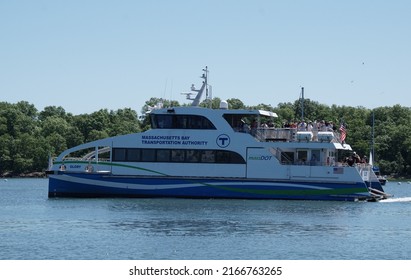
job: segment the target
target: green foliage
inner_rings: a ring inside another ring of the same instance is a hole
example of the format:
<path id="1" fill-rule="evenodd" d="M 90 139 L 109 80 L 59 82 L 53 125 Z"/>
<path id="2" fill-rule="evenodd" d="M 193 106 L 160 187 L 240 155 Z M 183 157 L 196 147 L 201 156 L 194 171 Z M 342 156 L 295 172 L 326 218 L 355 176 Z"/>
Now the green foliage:
<path id="1" fill-rule="evenodd" d="M 229 109 L 245 109 L 245 107 L 244 103 L 240 100 L 236 98 L 230 98 L 232 99 L 228 99 L 227 102 L 229 105 Z"/>
<path id="2" fill-rule="evenodd" d="M 43 171 L 47 168 L 49 156 L 56 156 L 66 149 L 81 144 L 85 142 L 121 134 L 126 134 L 140 131 L 140 126 L 136 112 L 128 108 L 122 109 L 115 111 L 110 111 L 103 109 L 91 114 L 85 114 L 74 116 L 68 113 L 61 107 L 49 106 L 39 113 L 33 104 L 22 101 L 15 104 L 10 104 L 6 102 L 0 102 L 0 176 L 5 175 L 18 175 L 33 172 Z"/>

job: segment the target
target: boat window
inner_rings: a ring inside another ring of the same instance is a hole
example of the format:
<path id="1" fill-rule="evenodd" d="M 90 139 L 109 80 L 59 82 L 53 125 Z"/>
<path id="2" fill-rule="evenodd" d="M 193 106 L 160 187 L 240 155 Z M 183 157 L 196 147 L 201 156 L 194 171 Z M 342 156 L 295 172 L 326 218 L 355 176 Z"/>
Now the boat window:
<path id="1" fill-rule="evenodd" d="M 156 158 L 156 150 L 154 149 L 142 149 L 141 161 L 148 162 L 154 162 Z"/>
<path id="2" fill-rule="evenodd" d="M 140 161 L 140 149 L 127 149 L 127 161 Z"/>
<path id="3" fill-rule="evenodd" d="M 218 151 L 217 154 L 217 162 L 222 163 L 229 163 L 231 161 L 229 152 L 225 151 Z"/>
<path id="4" fill-rule="evenodd" d="M 224 114 L 223 116 L 224 118 L 232 128 L 236 131 L 242 131 L 244 123 L 243 121 L 242 123 L 242 115 L 234 114 Z"/>
<path id="5" fill-rule="evenodd" d="M 293 164 L 294 160 L 294 152 L 281 152 L 281 160 L 282 164 Z"/>
<path id="6" fill-rule="evenodd" d="M 215 129 L 215 128 L 209 120 L 202 116 L 185 116 L 189 118 L 187 120 L 188 124 L 187 128 L 190 129 Z"/>
<path id="7" fill-rule="evenodd" d="M 311 152 L 310 165 L 319 165 L 320 159 L 321 161 L 320 155 L 321 157 L 321 150 L 312 150 Z"/>
<path id="8" fill-rule="evenodd" d="M 172 115 L 168 114 L 166 115 L 151 115 L 151 122 L 152 128 L 163 129 L 216 129 L 214 125 L 208 119 L 203 116 L 191 115 Z"/>
<path id="9" fill-rule="evenodd" d="M 244 159 L 243 158 L 240 154 L 232 152 L 229 153 L 230 157 L 230 163 L 245 163 Z"/>
<path id="10" fill-rule="evenodd" d="M 239 132 L 244 132 L 249 133 L 251 128 L 255 133 L 261 121 L 261 116 L 254 114 L 224 114 L 223 116 L 227 123 L 232 127 L 234 131 Z"/>
<path id="11" fill-rule="evenodd" d="M 171 153 L 171 161 L 174 162 L 184 162 L 185 158 L 184 154 L 184 150 L 172 150 Z"/>
<path id="12" fill-rule="evenodd" d="M 155 128 L 160 128 L 160 129 L 164 128 L 164 129 L 168 128 L 172 128 L 173 126 L 173 115 L 156 115 L 154 119 L 155 119 Z"/>
<path id="13" fill-rule="evenodd" d="M 220 150 L 216 152 L 216 162 L 219 163 L 245 163 L 245 162 L 242 156 L 237 153 L 229 151 L 226 151 Z"/>
<path id="14" fill-rule="evenodd" d="M 113 161 L 126 161 L 126 149 L 124 148 L 117 148 L 113 149 Z"/>
<path id="15" fill-rule="evenodd" d="M 241 164 L 245 164 L 244 158 L 239 154 L 233 151 L 217 150 L 201 150 L 179 149 L 175 150 L 169 149 L 149 149 L 127 148 L 113 148 L 113 161 L 142 162 L 167 162 L 202 163 L 218 163 Z"/>
<path id="16" fill-rule="evenodd" d="M 171 151 L 166 149 L 160 149 L 158 150 L 157 151 L 157 161 L 160 162 L 168 162 L 170 161 L 170 157 Z"/>
<path id="17" fill-rule="evenodd" d="M 181 115 L 177 115 L 179 116 L 175 116 L 176 122 L 176 126 L 177 128 L 186 129 L 188 128 L 188 120 L 187 116 Z"/>
<path id="18" fill-rule="evenodd" d="M 305 165 L 303 164 L 307 164 L 308 151 L 306 150 L 300 150 L 298 151 L 297 152 L 297 158 L 298 164 Z"/>
<path id="19" fill-rule="evenodd" d="M 198 162 L 200 158 L 199 156 L 199 152 L 201 151 L 197 150 L 187 150 L 186 157 L 186 161 L 189 162 Z"/>
<path id="20" fill-rule="evenodd" d="M 210 163 L 214 163 L 215 161 L 215 151 L 211 150 L 204 150 L 203 152 L 202 150 L 201 157 L 201 162 Z"/>

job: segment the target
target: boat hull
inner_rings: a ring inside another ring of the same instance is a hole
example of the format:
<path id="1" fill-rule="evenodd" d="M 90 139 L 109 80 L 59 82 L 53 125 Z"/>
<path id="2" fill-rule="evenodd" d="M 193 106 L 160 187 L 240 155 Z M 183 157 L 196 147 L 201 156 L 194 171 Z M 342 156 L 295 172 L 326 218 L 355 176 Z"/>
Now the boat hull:
<path id="1" fill-rule="evenodd" d="M 269 180 L 261 180 L 238 178 L 215 178 L 193 177 L 168 177 L 160 176 L 156 177 L 134 176 L 115 176 L 107 174 L 65 173 L 49 175 L 49 197 L 164 197 L 187 198 L 221 198 L 244 199 L 279 199 L 302 200 L 328 200 L 345 201 L 368 200 L 372 197 L 364 183 L 334 183 L 316 182 Z"/>

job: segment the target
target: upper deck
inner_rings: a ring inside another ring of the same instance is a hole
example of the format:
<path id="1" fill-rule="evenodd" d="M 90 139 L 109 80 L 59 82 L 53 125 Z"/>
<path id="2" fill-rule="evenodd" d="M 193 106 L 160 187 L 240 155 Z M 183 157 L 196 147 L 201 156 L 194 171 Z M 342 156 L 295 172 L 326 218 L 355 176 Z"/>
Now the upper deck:
<path id="1" fill-rule="evenodd" d="M 274 127 L 274 120 L 277 116 L 277 113 L 260 110 L 240 110 L 212 109 L 196 107 L 178 107 L 176 108 L 164 108 L 152 111 L 150 114 L 151 125 L 152 129 L 165 129 L 172 130 L 176 129 L 193 130 L 199 131 L 200 130 L 218 130 L 222 132 L 226 132 L 247 133 L 253 136 L 258 142 L 324 142 L 341 143 L 340 132 L 329 128 L 320 128 L 316 126 L 299 125 L 295 128 Z"/>

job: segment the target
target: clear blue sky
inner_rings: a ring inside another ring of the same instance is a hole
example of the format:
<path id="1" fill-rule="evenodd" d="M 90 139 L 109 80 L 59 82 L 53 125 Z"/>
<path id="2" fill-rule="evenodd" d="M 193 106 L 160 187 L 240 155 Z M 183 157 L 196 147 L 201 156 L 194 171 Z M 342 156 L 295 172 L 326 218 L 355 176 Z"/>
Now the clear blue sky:
<path id="1" fill-rule="evenodd" d="M 116 1 L 90 0 L 14 0 L 0 0 L 0 101 L 15 103 L 22 100 L 33 103 L 40 112 L 46 106 L 62 106 L 66 111 L 74 114 L 89 113 L 105 108 L 113 110 L 129 107 L 140 113 L 145 101 L 155 96 L 187 103 L 181 92 L 188 91 L 192 83 L 201 86 L 201 69 L 207 65 L 210 71 L 209 83 L 213 86 L 213 96 L 223 99 L 238 98 L 247 105 L 268 104 L 275 106 L 282 102 L 292 102 L 299 98 L 301 86 L 305 87 L 305 97 L 326 105 L 362 106 L 370 108 L 400 104 L 411 108 L 411 1 L 348 0 L 342 1 L 242 0 L 186 0 L 120 0 Z"/>

